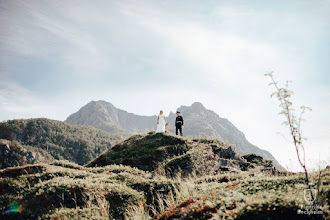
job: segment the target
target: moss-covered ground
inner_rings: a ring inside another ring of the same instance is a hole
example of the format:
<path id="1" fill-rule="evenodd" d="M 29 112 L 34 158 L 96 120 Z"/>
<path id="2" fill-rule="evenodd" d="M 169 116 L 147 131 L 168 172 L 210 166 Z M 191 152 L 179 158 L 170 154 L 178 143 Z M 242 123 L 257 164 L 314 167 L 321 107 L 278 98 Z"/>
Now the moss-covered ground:
<path id="1" fill-rule="evenodd" d="M 19 166 L 0 170 L 0 219 L 329 219 L 329 191 L 330 169 L 322 170 L 320 177 L 318 172 L 310 173 L 312 188 L 318 189 L 317 196 L 314 204 L 306 201 L 304 193 L 306 188 L 303 173 L 265 172 L 259 167 L 268 167 L 270 163 L 255 155 L 249 155 L 245 159 L 236 154 L 234 150 L 220 141 L 207 139 L 189 140 L 165 134 L 150 133 L 143 135 L 137 135 L 115 146 L 90 163 L 88 167 L 65 161 L 55 161 L 47 163 Z M 306 211 L 306 207 L 319 214 L 297 214 Z M 130 162 L 124 163 L 129 158 Z"/>

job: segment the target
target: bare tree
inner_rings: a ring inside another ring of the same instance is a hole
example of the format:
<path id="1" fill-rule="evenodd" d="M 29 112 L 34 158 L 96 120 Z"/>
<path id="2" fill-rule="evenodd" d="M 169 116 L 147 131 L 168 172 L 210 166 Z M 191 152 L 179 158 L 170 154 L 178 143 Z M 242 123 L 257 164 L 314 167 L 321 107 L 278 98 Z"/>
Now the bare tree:
<path id="1" fill-rule="evenodd" d="M 305 106 L 301 106 L 301 111 L 298 119 L 295 114 L 295 109 L 294 109 L 290 100 L 291 96 L 294 94 L 293 91 L 289 90 L 289 85 L 290 81 L 286 81 L 286 84 L 284 88 L 280 88 L 277 81 L 274 80 L 273 72 L 264 75 L 270 77 L 272 82 L 268 85 L 275 85 L 276 91 L 270 95 L 271 97 L 276 96 L 280 103 L 281 110 L 280 114 L 284 115 L 286 120 L 283 123 L 284 125 L 289 127 L 290 133 L 292 137 L 296 152 L 299 163 L 303 169 L 305 174 L 305 182 L 310 192 L 311 199 L 314 201 L 314 196 L 312 192 L 308 172 L 306 165 L 305 154 L 305 149 L 303 143 L 304 138 L 302 137 L 302 133 L 301 124 L 304 120 L 302 117 L 306 110 L 313 110 L 309 107 Z"/>

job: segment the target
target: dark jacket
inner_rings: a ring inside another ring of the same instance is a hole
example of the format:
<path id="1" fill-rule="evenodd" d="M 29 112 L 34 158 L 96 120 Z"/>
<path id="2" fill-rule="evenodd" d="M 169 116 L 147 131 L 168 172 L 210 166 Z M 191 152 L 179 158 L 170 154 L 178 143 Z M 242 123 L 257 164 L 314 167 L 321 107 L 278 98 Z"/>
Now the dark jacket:
<path id="1" fill-rule="evenodd" d="M 175 125 L 176 127 L 180 127 L 184 125 L 184 123 L 183 119 L 181 115 L 180 115 L 176 117 Z"/>

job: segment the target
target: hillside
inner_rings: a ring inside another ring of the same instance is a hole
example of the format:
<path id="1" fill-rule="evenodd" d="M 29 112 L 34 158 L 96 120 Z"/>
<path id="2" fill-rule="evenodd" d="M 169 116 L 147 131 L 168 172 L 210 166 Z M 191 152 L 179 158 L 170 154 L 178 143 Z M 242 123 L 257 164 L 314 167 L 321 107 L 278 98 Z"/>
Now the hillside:
<path id="1" fill-rule="evenodd" d="M 308 215 L 304 214 L 297 215 L 298 210 L 305 210 L 300 206 L 307 203 L 304 200 L 304 178 L 302 173 L 288 176 L 271 176 L 260 173 L 251 173 L 245 172 L 237 174 L 229 172 L 212 176 L 192 177 L 184 179 L 178 178 L 171 178 L 160 175 L 155 176 L 151 173 L 127 166 L 117 165 L 95 168 L 88 168 L 65 162 L 58 162 L 49 164 L 28 165 L 0 170 L 0 219 L 12 220 L 21 219 L 78 219 L 82 220 L 93 219 L 125 219 L 130 220 L 163 219 L 292 219 L 329 219 L 329 170 L 324 170 L 321 175 L 322 183 L 318 202 L 321 214 Z M 312 173 L 311 181 L 316 182 L 318 177 L 317 173 Z"/>
<path id="2" fill-rule="evenodd" d="M 249 155 L 242 157 L 229 145 L 216 139 L 196 139 L 190 140 L 169 134 L 149 132 L 148 134 L 141 135 L 135 135 L 124 141 L 114 146 L 86 166 L 97 167 L 115 164 L 128 165 L 132 167 L 136 167 L 142 170 L 152 172 L 162 169 L 167 174 L 174 175 L 180 171 L 185 177 L 193 173 L 197 175 L 210 175 L 225 171 L 239 172 L 245 170 L 256 168 L 260 170 L 272 170 L 272 162 L 264 159 L 255 155 Z M 253 160 L 257 158 L 259 160 Z"/>
<path id="3" fill-rule="evenodd" d="M 239 153 L 244 154 L 254 153 L 262 156 L 267 159 L 272 160 L 277 169 L 284 170 L 284 169 L 269 152 L 261 149 L 249 142 L 244 135 L 244 133 L 239 130 L 228 120 L 220 117 L 214 112 L 205 108 L 201 103 L 196 102 L 190 106 L 182 106 L 178 108 L 185 121 L 184 134 L 189 137 L 196 138 L 202 136 L 221 139 L 235 146 Z M 129 133 L 138 132 L 143 133 L 148 131 L 155 130 L 156 124 L 156 116 L 141 116 L 133 114 L 117 108 L 110 103 L 103 101 L 93 101 L 82 107 L 78 112 L 77 112 L 69 116 L 66 121 L 67 122 L 74 125 L 89 125 L 113 133 Z M 169 115 L 168 120 L 170 124 L 169 130 L 174 133 L 174 127 L 175 115 L 171 112 Z"/>
<path id="4" fill-rule="evenodd" d="M 84 164 L 95 158 L 96 156 L 110 148 L 114 144 L 124 138 L 118 135 L 113 135 L 109 133 L 92 127 L 82 126 L 74 126 L 63 122 L 47 119 L 10 120 L 6 122 L 0 123 L 0 139 L 4 139 L 0 143 L 0 161 L 8 160 L 10 155 L 16 162 L 7 161 L 6 164 L 2 163 L 2 168 L 13 165 L 23 165 L 26 163 L 36 163 L 51 159 L 63 160 L 68 160 L 80 164 Z"/>
<path id="5" fill-rule="evenodd" d="M 41 148 L 33 147 L 25 145 L 23 145 L 20 143 L 16 141 L 12 141 L 1 139 L 0 140 L 0 169 L 28 164 L 42 163 L 52 161 L 54 160 L 54 158 L 48 151 Z"/>

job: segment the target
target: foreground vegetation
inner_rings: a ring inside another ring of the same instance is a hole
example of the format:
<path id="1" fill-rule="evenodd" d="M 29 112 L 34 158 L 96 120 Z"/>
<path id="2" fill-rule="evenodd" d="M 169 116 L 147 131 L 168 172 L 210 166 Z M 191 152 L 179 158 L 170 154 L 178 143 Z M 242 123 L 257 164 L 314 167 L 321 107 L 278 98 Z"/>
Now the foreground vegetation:
<path id="1" fill-rule="evenodd" d="M 50 163 L 41 163 L 7 168 L 0 170 L 0 219 L 297 219 L 329 219 L 329 181 L 330 169 L 323 170 L 320 177 L 317 172 L 310 175 L 311 182 L 315 183 L 321 180 L 317 200 L 318 207 L 313 207 L 319 214 L 296 214 L 312 204 L 304 200 L 304 175 L 299 173 L 295 174 L 273 171 L 272 162 L 253 154 L 241 156 L 229 145 L 218 140 L 206 139 L 196 139 L 190 140 L 168 134 L 150 133 L 142 135 L 136 135 L 112 147 L 87 165 L 83 166 L 71 162 L 56 160 Z M 13 145 L 14 141 L 5 140 L 7 145 Z M 44 138 L 38 137 L 41 144 Z"/>
<path id="2" fill-rule="evenodd" d="M 322 171 L 322 182 L 320 196 L 318 202 L 323 214 L 319 215 L 297 215 L 297 211 L 301 205 L 307 204 L 304 198 L 304 174 L 298 174 L 287 176 L 273 176 L 262 173 L 253 174 L 247 171 L 240 173 L 223 173 L 210 176 L 197 177 L 193 175 L 186 178 L 177 177 L 171 178 L 160 175 L 153 176 L 151 173 L 127 166 L 119 165 L 113 165 L 96 168 L 88 168 L 67 162 L 58 161 L 51 164 L 27 165 L 19 167 L 4 169 L 0 171 L 0 211 L 1 219 L 148 219 L 152 218 L 159 219 L 217 219 L 221 218 L 234 219 L 277 219 L 282 218 L 286 219 L 298 217 L 302 218 L 325 219 L 329 217 L 329 170 Z M 8 208 L 14 202 L 20 206 L 20 212 L 5 213 Z M 319 177 L 314 173 L 310 176 L 314 182 Z"/>

